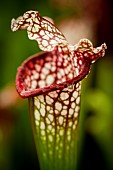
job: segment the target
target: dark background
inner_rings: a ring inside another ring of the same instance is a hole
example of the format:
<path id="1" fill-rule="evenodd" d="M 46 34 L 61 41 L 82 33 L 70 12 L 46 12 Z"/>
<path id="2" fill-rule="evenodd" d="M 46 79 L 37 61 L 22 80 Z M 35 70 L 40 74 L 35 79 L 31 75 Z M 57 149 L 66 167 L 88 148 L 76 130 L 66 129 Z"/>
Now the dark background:
<path id="1" fill-rule="evenodd" d="M 39 50 L 37 43 L 28 39 L 26 31 L 18 31 L 15 33 L 11 32 L 10 23 L 12 18 L 16 18 L 29 10 L 38 10 L 42 16 L 48 16 L 54 19 L 56 24 L 68 38 L 72 36 L 71 41 L 76 43 L 81 38 L 87 37 L 93 42 L 94 46 L 98 46 L 105 42 L 108 48 L 105 57 L 96 62 L 92 67 L 90 74 L 87 79 L 83 80 L 82 84 L 81 103 L 81 110 L 79 134 L 79 147 L 78 166 L 78 170 L 88 169 L 89 170 L 113 170 L 113 32 L 112 13 L 113 9 L 111 0 L 44 0 L 11 0 L 9 1 L 2 1 L 0 4 L 0 170 L 20 170 L 30 169 L 34 170 L 39 169 L 39 166 L 30 123 L 27 100 L 21 99 L 18 95 L 15 89 L 15 77 L 18 66 L 28 57 L 38 52 Z"/>

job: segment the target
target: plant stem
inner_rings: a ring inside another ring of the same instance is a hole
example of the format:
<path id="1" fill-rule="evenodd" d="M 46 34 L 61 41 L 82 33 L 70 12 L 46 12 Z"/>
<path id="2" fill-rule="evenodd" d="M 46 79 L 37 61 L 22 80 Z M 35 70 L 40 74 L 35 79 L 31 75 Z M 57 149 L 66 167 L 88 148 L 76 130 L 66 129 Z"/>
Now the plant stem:
<path id="1" fill-rule="evenodd" d="M 65 100 L 66 97 L 64 94 L 64 97 L 62 91 L 58 91 L 57 96 L 58 97 L 54 97 L 54 99 L 52 102 L 51 98 L 46 98 L 51 95 L 49 94 L 55 95 L 56 91 L 55 91 L 51 93 L 43 95 L 40 95 L 36 97 L 30 97 L 29 100 L 29 108 L 31 119 L 34 137 L 35 137 L 35 142 L 39 159 L 41 170 L 74 170 L 76 169 L 77 159 L 77 133 L 78 115 L 76 111 L 77 104 L 75 104 L 75 109 L 74 107 L 71 111 L 72 103 L 74 103 L 77 98 L 73 98 L 74 101 L 71 101 L 73 96 L 75 90 L 73 89 L 70 93 L 68 90 L 68 98 Z M 68 103 L 67 101 L 70 101 L 69 103 L 66 107 L 66 102 Z M 62 103 L 62 106 L 58 103 Z M 62 94 L 63 98 L 61 96 Z"/>

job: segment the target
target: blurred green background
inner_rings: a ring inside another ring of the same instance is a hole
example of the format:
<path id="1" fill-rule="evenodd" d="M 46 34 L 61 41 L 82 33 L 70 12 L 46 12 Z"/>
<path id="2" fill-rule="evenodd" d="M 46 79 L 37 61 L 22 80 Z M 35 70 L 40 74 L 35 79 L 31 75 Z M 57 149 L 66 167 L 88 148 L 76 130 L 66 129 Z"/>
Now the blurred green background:
<path id="1" fill-rule="evenodd" d="M 93 65 L 89 76 L 82 83 L 81 110 L 79 134 L 79 148 L 78 165 L 77 169 L 81 170 L 85 169 L 90 170 L 113 170 L 113 47 L 113 33 L 112 14 L 113 8 L 111 0 L 44 0 L 11 0 L 9 1 L 2 1 L 0 4 L 0 75 L 0 146 L 0 170 L 20 170 L 30 169 L 34 170 L 39 169 L 39 166 L 30 123 L 29 117 L 27 100 L 20 98 L 15 89 L 15 78 L 18 66 L 29 56 L 39 52 L 39 49 L 37 43 L 28 39 L 26 31 L 19 31 L 15 33 L 11 32 L 10 23 L 12 18 L 16 18 L 28 10 L 38 10 L 42 16 L 48 16 L 54 19 L 56 24 L 72 44 L 77 43 L 80 38 L 89 38 L 96 47 L 102 43 L 106 42 L 108 48 L 106 51 L 106 56 L 98 61 Z"/>

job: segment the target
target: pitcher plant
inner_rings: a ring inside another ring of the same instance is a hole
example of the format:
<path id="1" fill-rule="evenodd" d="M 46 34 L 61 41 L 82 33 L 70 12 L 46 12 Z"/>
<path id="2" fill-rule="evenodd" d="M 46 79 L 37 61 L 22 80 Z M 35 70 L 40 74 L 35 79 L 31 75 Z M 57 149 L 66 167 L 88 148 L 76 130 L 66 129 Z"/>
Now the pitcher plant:
<path id="1" fill-rule="evenodd" d="M 12 31 L 27 29 L 28 37 L 29 39 L 37 41 L 40 49 L 45 52 L 34 55 L 26 60 L 22 64 L 18 69 L 16 77 L 16 87 L 17 91 L 22 98 L 28 98 L 30 117 L 32 123 L 32 127 L 40 165 L 41 170 L 72 170 L 76 169 L 77 161 L 77 152 L 78 130 L 79 119 L 80 105 L 81 82 L 89 73 L 91 64 L 101 57 L 103 57 L 105 53 L 106 45 L 104 42 L 100 47 L 94 48 L 91 42 L 87 39 L 81 39 L 78 44 L 72 45 L 68 43 L 65 37 L 56 27 L 49 18 L 41 17 L 38 11 L 28 11 L 18 18 L 11 21 L 11 27 Z"/>

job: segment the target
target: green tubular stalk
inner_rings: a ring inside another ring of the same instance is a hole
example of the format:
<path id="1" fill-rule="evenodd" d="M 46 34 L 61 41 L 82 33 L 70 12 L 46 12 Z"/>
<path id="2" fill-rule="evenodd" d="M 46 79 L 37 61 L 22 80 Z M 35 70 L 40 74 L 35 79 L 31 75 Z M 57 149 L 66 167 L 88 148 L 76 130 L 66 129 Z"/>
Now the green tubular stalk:
<path id="1" fill-rule="evenodd" d="M 72 170 L 76 169 L 77 159 L 77 130 L 79 111 L 80 110 L 79 103 L 80 95 L 78 91 L 79 85 L 77 84 L 78 88 L 75 88 L 77 87 L 73 85 L 73 89 L 72 89 L 68 91 L 68 87 L 60 91 L 54 91 L 49 93 L 45 95 L 40 95 L 36 97 L 30 97 L 29 100 L 29 108 L 32 125 L 34 137 L 35 137 L 35 142 L 37 150 L 39 160 L 41 168 L 41 170 L 63 170 Z"/>

